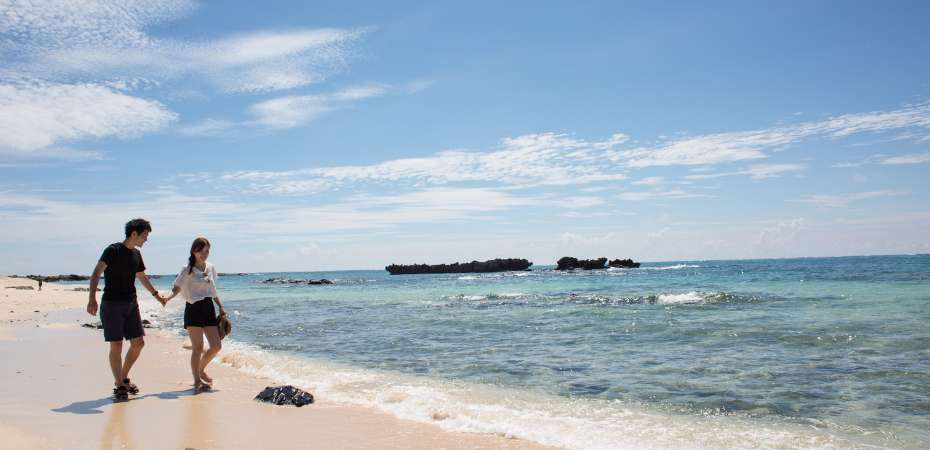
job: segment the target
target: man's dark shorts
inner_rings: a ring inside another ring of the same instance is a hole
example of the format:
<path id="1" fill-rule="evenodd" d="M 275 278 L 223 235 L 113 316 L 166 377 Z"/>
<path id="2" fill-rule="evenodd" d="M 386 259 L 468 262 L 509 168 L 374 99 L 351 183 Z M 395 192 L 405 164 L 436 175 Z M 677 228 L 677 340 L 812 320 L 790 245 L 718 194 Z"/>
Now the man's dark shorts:
<path id="1" fill-rule="evenodd" d="M 100 317 L 103 325 L 105 341 L 109 342 L 127 340 L 144 336 L 144 332 L 140 313 L 137 301 L 126 302 L 116 301 L 102 301 L 100 309 Z"/>

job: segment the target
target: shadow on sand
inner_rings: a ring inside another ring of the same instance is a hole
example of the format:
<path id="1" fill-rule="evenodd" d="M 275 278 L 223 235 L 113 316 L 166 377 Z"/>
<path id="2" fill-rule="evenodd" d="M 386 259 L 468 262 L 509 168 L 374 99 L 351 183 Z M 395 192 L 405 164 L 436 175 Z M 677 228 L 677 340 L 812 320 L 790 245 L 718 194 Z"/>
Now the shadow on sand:
<path id="1" fill-rule="evenodd" d="M 127 400 L 118 400 L 110 396 L 94 400 L 75 402 L 63 407 L 51 409 L 52 412 L 62 413 L 83 414 L 100 414 L 104 412 L 100 409 L 104 406 L 116 403 L 123 403 L 141 400 L 149 397 L 153 397 L 164 400 L 171 400 L 200 394 L 214 392 L 210 391 L 199 392 L 192 388 L 188 389 L 172 391 L 167 391 L 135 397 L 131 397 Z"/>

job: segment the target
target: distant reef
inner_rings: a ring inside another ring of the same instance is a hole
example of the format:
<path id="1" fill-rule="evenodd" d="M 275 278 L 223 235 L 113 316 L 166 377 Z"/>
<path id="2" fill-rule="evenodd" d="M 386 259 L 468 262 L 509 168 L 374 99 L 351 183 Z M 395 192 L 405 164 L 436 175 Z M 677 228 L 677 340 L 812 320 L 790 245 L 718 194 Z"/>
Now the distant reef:
<path id="1" fill-rule="evenodd" d="M 78 275 L 74 274 L 68 275 L 50 275 L 46 276 L 38 275 L 28 275 L 24 276 L 12 275 L 11 278 L 26 278 L 38 281 L 40 280 L 44 282 L 71 281 L 85 281 L 91 279 L 87 276 Z"/>
<path id="2" fill-rule="evenodd" d="M 261 283 L 269 284 L 273 284 L 312 285 L 320 285 L 333 284 L 333 282 L 327 279 L 314 280 L 310 279 L 299 279 L 277 278 L 271 278 L 261 281 Z"/>
<path id="3" fill-rule="evenodd" d="M 589 270 L 600 270 L 608 267 L 625 268 L 639 268 L 641 264 L 630 259 L 617 259 L 608 261 L 608 258 L 602 257 L 597 259 L 587 260 L 580 260 L 576 258 L 568 256 L 558 259 L 556 270 L 572 270 L 576 269 Z"/>
<path id="4" fill-rule="evenodd" d="M 483 261 L 475 261 L 460 263 L 430 265 L 424 264 L 402 265 L 393 264 L 384 268 L 392 275 L 413 274 L 469 273 L 476 272 L 480 273 L 510 271 L 521 271 L 528 270 L 533 263 L 525 259 L 507 258 L 509 259 L 498 259 Z"/>
<path id="5" fill-rule="evenodd" d="M 218 273 L 218 276 L 244 276 L 249 275 L 246 273 Z"/>

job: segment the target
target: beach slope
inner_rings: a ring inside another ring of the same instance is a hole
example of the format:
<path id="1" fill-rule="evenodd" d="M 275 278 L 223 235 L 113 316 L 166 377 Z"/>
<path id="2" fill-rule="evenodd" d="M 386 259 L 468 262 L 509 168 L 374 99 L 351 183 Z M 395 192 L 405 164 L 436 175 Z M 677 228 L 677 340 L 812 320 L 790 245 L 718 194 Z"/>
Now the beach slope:
<path id="1" fill-rule="evenodd" d="M 432 425 L 399 419 L 389 414 L 367 408 L 330 402 L 325 397 L 304 408 L 273 406 L 252 400 L 256 394 L 271 382 L 217 363 L 210 372 L 217 381 L 214 392 L 193 395 L 188 364 L 190 352 L 182 347 L 184 341 L 167 333 L 148 329 L 145 348 L 131 375 L 142 391 L 128 402 L 114 403 L 111 398 L 112 381 L 107 364 L 107 348 L 100 331 L 79 326 L 95 320 L 83 312 L 87 293 L 75 290 L 76 286 L 46 283 L 40 293 L 34 280 L 0 277 L 0 353 L 3 357 L 0 385 L 0 430 L 3 448 L 108 448 L 157 449 L 171 448 L 222 449 L 236 448 L 417 449 L 527 449 L 544 448 L 532 442 L 494 435 L 449 432 Z M 18 285 L 34 289 L 12 289 Z"/>

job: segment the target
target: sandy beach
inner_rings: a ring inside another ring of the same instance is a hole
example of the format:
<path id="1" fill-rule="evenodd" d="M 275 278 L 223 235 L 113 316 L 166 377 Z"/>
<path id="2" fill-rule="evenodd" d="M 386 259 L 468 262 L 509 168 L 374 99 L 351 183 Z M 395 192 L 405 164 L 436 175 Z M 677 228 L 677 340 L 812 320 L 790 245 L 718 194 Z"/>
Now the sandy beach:
<path id="1" fill-rule="evenodd" d="M 84 313 L 87 293 L 75 289 L 83 286 L 46 283 L 39 293 L 36 281 L 20 278 L 0 278 L 0 347 L 3 358 L 0 386 L 0 447 L 14 449 L 32 448 L 159 449 L 171 448 L 220 449 L 236 448 L 415 449 L 532 449 L 545 447 L 528 441 L 495 435 L 449 432 L 429 424 L 399 419 L 389 414 L 362 407 L 340 404 L 316 397 L 316 403 L 302 408 L 274 406 L 252 400 L 271 381 L 245 374 L 225 364 L 215 364 L 210 372 L 216 380 L 214 392 L 193 395 L 188 366 L 189 350 L 183 349 L 183 339 L 163 331 L 147 329 L 146 346 L 131 375 L 142 391 L 127 402 L 113 403 L 110 390 L 112 382 L 107 363 L 107 350 L 101 331 L 80 326 L 97 320 Z"/>

